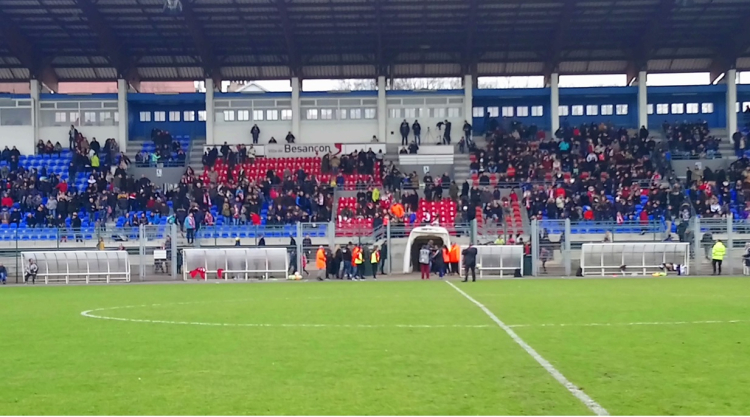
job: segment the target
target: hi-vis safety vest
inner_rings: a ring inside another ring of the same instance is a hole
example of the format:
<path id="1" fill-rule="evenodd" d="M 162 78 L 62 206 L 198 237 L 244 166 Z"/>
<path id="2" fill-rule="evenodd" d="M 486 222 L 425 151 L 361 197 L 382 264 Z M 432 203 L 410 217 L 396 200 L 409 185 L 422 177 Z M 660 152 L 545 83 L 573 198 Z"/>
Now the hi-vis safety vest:
<path id="1" fill-rule="evenodd" d="M 380 259 L 380 251 L 376 251 L 371 254 L 371 262 L 372 264 L 376 264 L 379 263 Z"/>
<path id="2" fill-rule="evenodd" d="M 354 263 L 357 265 L 359 265 L 363 263 L 363 254 L 361 250 L 362 249 L 360 249 L 356 251 L 356 255 L 354 259 Z"/>

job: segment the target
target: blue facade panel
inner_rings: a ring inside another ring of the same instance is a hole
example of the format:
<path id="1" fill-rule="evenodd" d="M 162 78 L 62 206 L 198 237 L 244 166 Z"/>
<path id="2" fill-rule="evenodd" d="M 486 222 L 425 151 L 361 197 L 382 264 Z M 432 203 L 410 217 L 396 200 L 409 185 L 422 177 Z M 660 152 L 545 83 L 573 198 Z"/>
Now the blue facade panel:
<path id="1" fill-rule="evenodd" d="M 705 86 L 688 86 L 648 87 L 648 93 L 649 113 L 648 118 L 650 127 L 661 126 L 665 121 L 670 123 L 687 121 L 688 122 L 706 121 L 711 128 L 726 128 L 726 85 L 707 85 Z"/>
<path id="2" fill-rule="evenodd" d="M 630 128 L 638 128 L 637 87 L 593 87 L 591 88 L 560 88 L 560 97 L 559 102 L 561 107 L 559 111 L 561 124 L 577 125 L 595 123 L 611 123 L 616 126 Z"/>
<path id="3" fill-rule="evenodd" d="M 129 138 L 145 137 L 149 139 L 153 128 L 169 131 L 173 136 L 206 137 L 206 125 L 205 120 L 200 120 L 199 113 L 205 111 L 205 95 L 201 93 L 166 95 L 137 93 L 139 94 L 129 94 L 128 98 L 129 114 Z M 179 118 L 171 119 L 170 112 L 179 112 Z M 186 112 L 193 114 L 193 121 L 187 121 Z M 165 116 L 164 120 L 157 120 L 157 114 Z"/>

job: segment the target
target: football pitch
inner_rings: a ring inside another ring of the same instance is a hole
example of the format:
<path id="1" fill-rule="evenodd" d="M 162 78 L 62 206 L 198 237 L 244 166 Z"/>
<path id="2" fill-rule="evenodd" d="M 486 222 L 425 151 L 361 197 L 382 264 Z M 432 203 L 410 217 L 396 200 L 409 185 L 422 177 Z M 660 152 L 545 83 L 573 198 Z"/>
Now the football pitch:
<path id="1" fill-rule="evenodd" d="M 406 281 L 299 283 L 0 287 L 0 414 L 125 415 L 234 415 L 240 414 L 285 415 L 584 415 L 596 413 L 650 415 L 750 415 L 750 280 L 743 278 L 650 278 L 646 279 L 501 280 L 476 282 Z"/>

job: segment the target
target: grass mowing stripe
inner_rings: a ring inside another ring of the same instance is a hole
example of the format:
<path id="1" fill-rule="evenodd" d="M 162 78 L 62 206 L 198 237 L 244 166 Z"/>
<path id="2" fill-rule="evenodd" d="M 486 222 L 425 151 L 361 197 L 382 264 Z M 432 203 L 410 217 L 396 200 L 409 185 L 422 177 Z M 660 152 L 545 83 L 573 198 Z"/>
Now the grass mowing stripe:
<path id="1" fill-rule="evenodd" d="M 462 290 L 449 281 L 444 281 L 459 293 L 478 307 L 516 342 L 520 346 L 546 370 L 556 380 L 595 414 L 599 416 L 609 416 L 608 411 L 585 393 L 581 389 L 571 382 L 548 361 L 544 358 L 522 339 L 517 334 L 486 307 Z"/>

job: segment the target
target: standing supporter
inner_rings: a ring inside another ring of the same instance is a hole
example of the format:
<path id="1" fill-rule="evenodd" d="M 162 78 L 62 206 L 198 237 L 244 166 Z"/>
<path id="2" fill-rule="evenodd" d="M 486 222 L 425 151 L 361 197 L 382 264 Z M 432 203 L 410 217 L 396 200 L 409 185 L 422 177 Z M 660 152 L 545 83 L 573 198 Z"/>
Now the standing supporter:
<path id="1" fill-rule="evenodd" d="M 419 251 L 418 259 L 421 275 L 421 280 L 429 279 L 430 271 L 430 251 L 427 245 L 423 245 Z"/>

